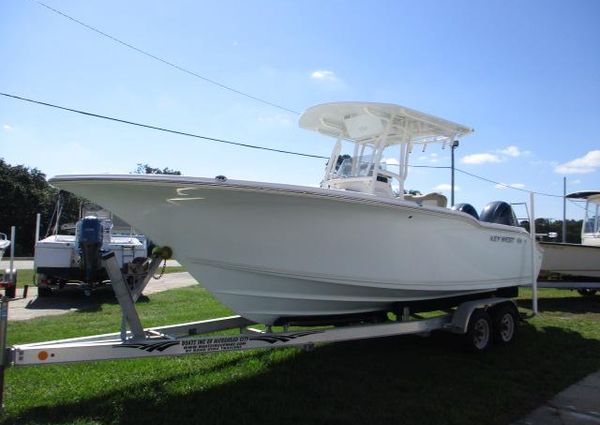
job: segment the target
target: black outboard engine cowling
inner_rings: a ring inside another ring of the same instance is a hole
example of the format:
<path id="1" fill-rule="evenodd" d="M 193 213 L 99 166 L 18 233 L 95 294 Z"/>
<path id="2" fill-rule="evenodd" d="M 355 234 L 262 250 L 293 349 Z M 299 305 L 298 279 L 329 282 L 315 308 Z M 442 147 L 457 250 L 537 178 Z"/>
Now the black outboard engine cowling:
<path id="1" fill-rule="evenodd" d="M 455 205 L 450 209 L 462 212 L 470 215 L 476 219 L 479 220 L 479 215 L 476 210 L 471 204 L 465 203 L 460 203 Z"/>
<path id="2" fill-rule="evenodd" d="M 83 272 L 85 282 L 95 282 L 101 279 L 100 273 L 102 269 L 101 262 L 101 250 L 103 242 L 103 227 L 101 221 L 95 217 L 85 217 L 78 224 L 79 228 L 78 237 L 78 246 L 81 257 L 81 267 Z"/>
<path id="3" fill-rule="evenodd" d="M 511 226 L 518 226 L 518 221 L 510 204 L 506 202 L 500 201 L 495 201 L 487 204 L 482 211 L 480 216 L 480 220 L 485 222 L 508 225 Z"/>

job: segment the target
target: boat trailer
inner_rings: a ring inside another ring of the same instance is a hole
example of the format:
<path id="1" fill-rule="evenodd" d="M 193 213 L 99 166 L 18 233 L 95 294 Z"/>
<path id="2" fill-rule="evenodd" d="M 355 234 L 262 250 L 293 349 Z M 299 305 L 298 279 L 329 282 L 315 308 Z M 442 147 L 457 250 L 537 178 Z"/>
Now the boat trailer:
<path id="1" fill-rule="evenodd" d="M 494 340 L 502 344 L 511 342 L 514 338 L 519 317 L 515 303 L 509 298 L 487 298 L 464 302 L 452 311 L 430 318 L 423 318 L 412 314 L 407 306 L 396 319 L 380 323 L 362 323 L 337 327 L 292 329 L 286 324 L 279 333 L 269 326 L 262 330 L 250 326 L 257 324 L 241 316 L 232 316 L 194 322 L 148 328 L 144 328 L 134 304 L 162 262 L 171 256 L 167 247 L 155 251 L 149 260 L 144 271 L 134 278 L 123 274 L 113 253 L 104 256 L 103 260 L 122 313 L 120 332 L 91 336 L 10 346 L 6 346 L 9 303 L 8 297 L 3 297 L 0 302 L 0 404 L 3 396 L 5 367 L 39 365 L 106 360 L 174 356 L 231 351 L 288 347 L 299 347 L 310 351 L 316 344 L 414 334 L 427 335 L 433 331 L 442 330 L 466 336 L 465 340 L 473 351 L 484 351 Z M 214 335 L 214 332 L 237 329 L 237 334 Z"/>

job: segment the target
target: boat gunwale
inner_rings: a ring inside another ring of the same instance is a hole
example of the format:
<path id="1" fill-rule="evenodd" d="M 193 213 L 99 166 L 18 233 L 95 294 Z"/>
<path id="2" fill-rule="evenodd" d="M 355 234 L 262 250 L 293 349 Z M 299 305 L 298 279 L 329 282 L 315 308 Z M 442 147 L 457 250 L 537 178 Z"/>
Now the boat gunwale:
<path id="1" fill-rule="evenodd" d="M 357 203 L 367 205 L 377 205 L 395 208 L 400 207 L 426 214 L 448 216 L 461 219 L 475 226 L 488 229 L 506 231 L 529 236 L 529 232 L 524 228 L 495 223 L 483 222 L 466 213 L 443 207 L 420 205 L 413 201 L 378 197 L 365 193 L 286 184 L 235 180 L 220 181 L 212 178 L 164 175 L 114 175 L 58 175 L 49 179 L 49 184 L 65 182 L 87 182 L 91 183 L 112 182 L 132 183 L 136 184 L 152 182 L 164 186 L 179 184 L 203 187 L 207 189 L 219 189 L 269 193 L 273 192 L 291 196 L 306 196 L 314 198 L 328 198 L 342 202 Z"/>

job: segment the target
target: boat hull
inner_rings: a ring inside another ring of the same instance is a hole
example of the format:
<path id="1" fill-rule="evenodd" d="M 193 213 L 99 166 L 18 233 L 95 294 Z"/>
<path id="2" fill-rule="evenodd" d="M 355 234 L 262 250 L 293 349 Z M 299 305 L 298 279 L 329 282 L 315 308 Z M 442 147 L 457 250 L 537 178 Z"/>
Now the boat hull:
<path id="1" fill-rule="evenodd" d="M 171 246 L 178 261 L 219 300 L 241 315 L 255 321 L 270 324 L 282 317 L 336 316 L 374 311 L 388 311 L 397 303 L 459 296 L 530 283 L 532 274 L 530 238 L 523 229 L 480 222 L 463 213 L 396 200 L 384 200 L 368 195 L 304 187 L 179 177 L 91 176 L 59 176 L 50 181 L 54 185 L 82 196 L 114 212 L 158 244 Z M 537 252 L 536 263 L 542 261 Z"/>
<path id="2" fill-rule="evenodd" d="M 541 277 L 550 278 L 583 278 L 600 279 L 600 246 L 589 246 L 585 245 L 561 243 L 541 242 L 540 245 L 544 251 L 544 255 L 541 270 Z"/>

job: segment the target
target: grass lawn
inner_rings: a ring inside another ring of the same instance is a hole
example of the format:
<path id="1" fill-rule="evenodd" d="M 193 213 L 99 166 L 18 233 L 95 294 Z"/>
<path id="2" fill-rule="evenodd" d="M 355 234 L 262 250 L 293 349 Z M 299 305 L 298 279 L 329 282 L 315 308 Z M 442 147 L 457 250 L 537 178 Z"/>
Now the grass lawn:
<path id="1" fill-rule="evenodd" d="M 521 417 L 563 389 L 600 368 L 600 297 L 585 298 L 569 291 L 541 290 L 540 305 L 541 315 L 520 326 L 518 340 L 510 347 L 496 347 L 484 355 L 469 354 L 459 349 L 457 337 L 446 334 L 434 334 L 431 338 L 401 337 L 322 345 L 309 353 L 293 348 L 274 350 L 222 353 L 174 358 L 116 361 L 8 369 L 6 376 L 5 413 L 0 423 L 37 424 L 247 424 L 507 424 Z M 108 303 L 97 310 L 9 323 L 9 343 L 13 344 L 115 331 L 119 323 L 118 306 Z M 199 320 L 231 313 L 199 286 L 156 293 L 138 307 L 145 326 Z M 519 303 L 522 311 L 529 311 L 529 291 L 524 291 Z"/>

